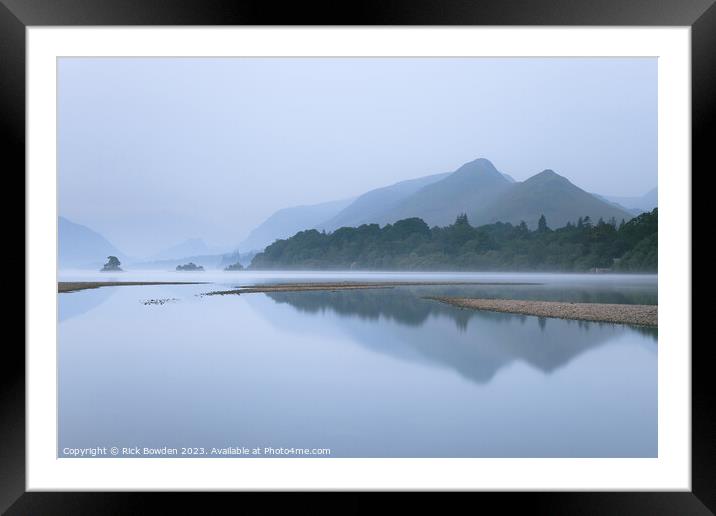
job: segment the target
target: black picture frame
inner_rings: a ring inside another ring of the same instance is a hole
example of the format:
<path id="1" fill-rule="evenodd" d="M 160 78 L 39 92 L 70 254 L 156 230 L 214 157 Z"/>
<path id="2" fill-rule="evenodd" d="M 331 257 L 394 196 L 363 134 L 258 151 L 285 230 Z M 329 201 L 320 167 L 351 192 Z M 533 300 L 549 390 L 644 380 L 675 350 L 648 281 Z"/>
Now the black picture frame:
<path id="1" fill-rule="evenodd" d="M 363 1 L 341 6 L 339 2 L 297 2 L 284 6 L 253 0 L 0 0 L 0 114 L 5 182 L 25 176 L 25 29 L 32 26 L 207 25 L 456 25 L 691 26 L 692 32 L 692 170 L 715 171 L 713 146 L 716 141 L 716 5 L 713 0 L 413 0 Z M 501 511 L 524 510 L 541 514 L 639 514 L 699 515 L 716 513 L 716 423 L 713 393 L 716 387 L 709 357 L 711 344 L 705 340 L 692 345 L 692 492 L 475 493 L 474 508 L 497 504 Z M 0 509 L 9 515 L 84 514 L 152 514 L 150 507 L 160 505 L 168 513 L 169 494 L 125 493 L 25 492 L 25 350 L 19 337 L 5 337 L 3 346 L 0 403 Z M 383 503 L 375 494 L 352 494 L 340 501 L 325 502 L 334 512 L 346 512 Z M 207 513 L 206 504 L 211 494 L 172 493 L 171 498 L 185 512 Z M 278 497 L 290 504 L 304 505 L 305 495 L 287 494 Z M 18 234 L 14 242 L 22 240 L 16 209 L 10 219 Z M 213 494 L 214 497 L 243 496 L 245 500 L 256 500 L 256 494 Z M 430 503 L 422 496 L 419 505 L 430 509 Z M 310 502 L 313 513 L 323 502 Z M 24 182 L 15 191 L 24 190 Z"/>

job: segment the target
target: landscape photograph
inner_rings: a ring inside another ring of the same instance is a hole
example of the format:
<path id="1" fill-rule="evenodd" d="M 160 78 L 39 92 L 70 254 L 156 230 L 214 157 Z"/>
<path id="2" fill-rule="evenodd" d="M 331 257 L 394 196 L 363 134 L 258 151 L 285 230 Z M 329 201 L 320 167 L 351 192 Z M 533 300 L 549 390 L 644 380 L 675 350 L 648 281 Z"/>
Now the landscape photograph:
<path id="1" fill-rule="evenodd" d="M 58 458 L 629 458 L 658 456 L 658 247 L 657 58 L 318 57 L 257 58 L 67 58 L 57 60 L 57 316 Z"/>

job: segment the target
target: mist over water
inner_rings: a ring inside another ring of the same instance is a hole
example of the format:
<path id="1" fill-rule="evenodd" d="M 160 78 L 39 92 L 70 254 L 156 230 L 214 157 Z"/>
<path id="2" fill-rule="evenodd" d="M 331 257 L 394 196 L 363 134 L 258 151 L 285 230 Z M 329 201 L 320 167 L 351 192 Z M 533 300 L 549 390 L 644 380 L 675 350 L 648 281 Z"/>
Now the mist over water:
<path id="1" fill-rule="evenodd" d="M 525 274 L 235 273 L 137 273 L 121 279 L 210 281 L 214 284 L 111 287 L 59 295 L 59 448 L 94 446 L 307 447 L 331 448 L 333 457 L 655 457 L 657 452 L 657 329 L 463 310 L 423 298 L 430 295 L 459 295 L 630 303 L 656 303 L 656 277 Z M 407 281 L 536 281 L 542 285 L 415 286 L 351 291 L 280 292 L 204 297 L 199 294 L 238 285 L 292 281 L 366 281 L 377 278 Z M 88 279 L 91 273 L 64 273 L 60 279 Z M 164 305 L 144 305 L 149 299 L 175 299 Z"/>

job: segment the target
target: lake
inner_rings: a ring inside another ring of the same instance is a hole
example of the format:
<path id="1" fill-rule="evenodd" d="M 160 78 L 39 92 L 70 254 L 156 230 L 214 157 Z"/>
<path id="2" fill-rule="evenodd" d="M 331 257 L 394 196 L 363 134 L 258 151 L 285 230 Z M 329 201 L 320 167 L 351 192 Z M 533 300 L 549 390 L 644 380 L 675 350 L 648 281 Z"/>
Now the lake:
<path id="1" fill-rule="evenodd" d="M 250 456 L 249 451 L 259 448 L 262 456 L 401 457 L 657 457 L 657 329 L 459 309 L 423 297 L 441 295 L 590 302 L 657 304 L 657 277 L 650 275 L 624 275 L 214 272 L 182 273 L 149 271 L 114 274 L 61 271 L 59 281 L 206 281 L 210 284 L 107 287 L 58 295 L 58 457 L 77 456 L 75 450 L 99 446 L 141 451 L 139 456 L 163 456 L 172 450 L 198 457 Z M 540 285 L 413 286 L 347 291 L 281 292 L 202 297 L 202 293 L 267 282 L 328 281 L 377 281 L 463 281 L 536 282 Z"/>

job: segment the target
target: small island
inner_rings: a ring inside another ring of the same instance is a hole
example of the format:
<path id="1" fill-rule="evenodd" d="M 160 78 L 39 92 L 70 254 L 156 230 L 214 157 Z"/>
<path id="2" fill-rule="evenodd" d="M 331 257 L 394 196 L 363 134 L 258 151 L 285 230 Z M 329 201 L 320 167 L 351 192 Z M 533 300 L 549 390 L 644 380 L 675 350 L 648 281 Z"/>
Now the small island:
<path id="1" fill-rule="evenodd" d="M 240 271 L 244 270 L 244 269 L 243 265 L 239 262 L 237 261 L 236 263 L 228 265 L 224 270 L 227 271 Z"/>
<path id="2" fill-rule="evenodd" d="M 120 267 L 121 263 L 116 256 L 108 256 L 107 261 L 104 265 L 100 271 L 103 272 L 119 272 L 124 271 Z"/>
<path id="3" fill-rule="evenodd" d="M 190 262 L 184 265 L 179 265 L 176 267 L 176 271 L 204 271 L 204 270 L 203 266 L 197 265 L 192 262 Z"/>

